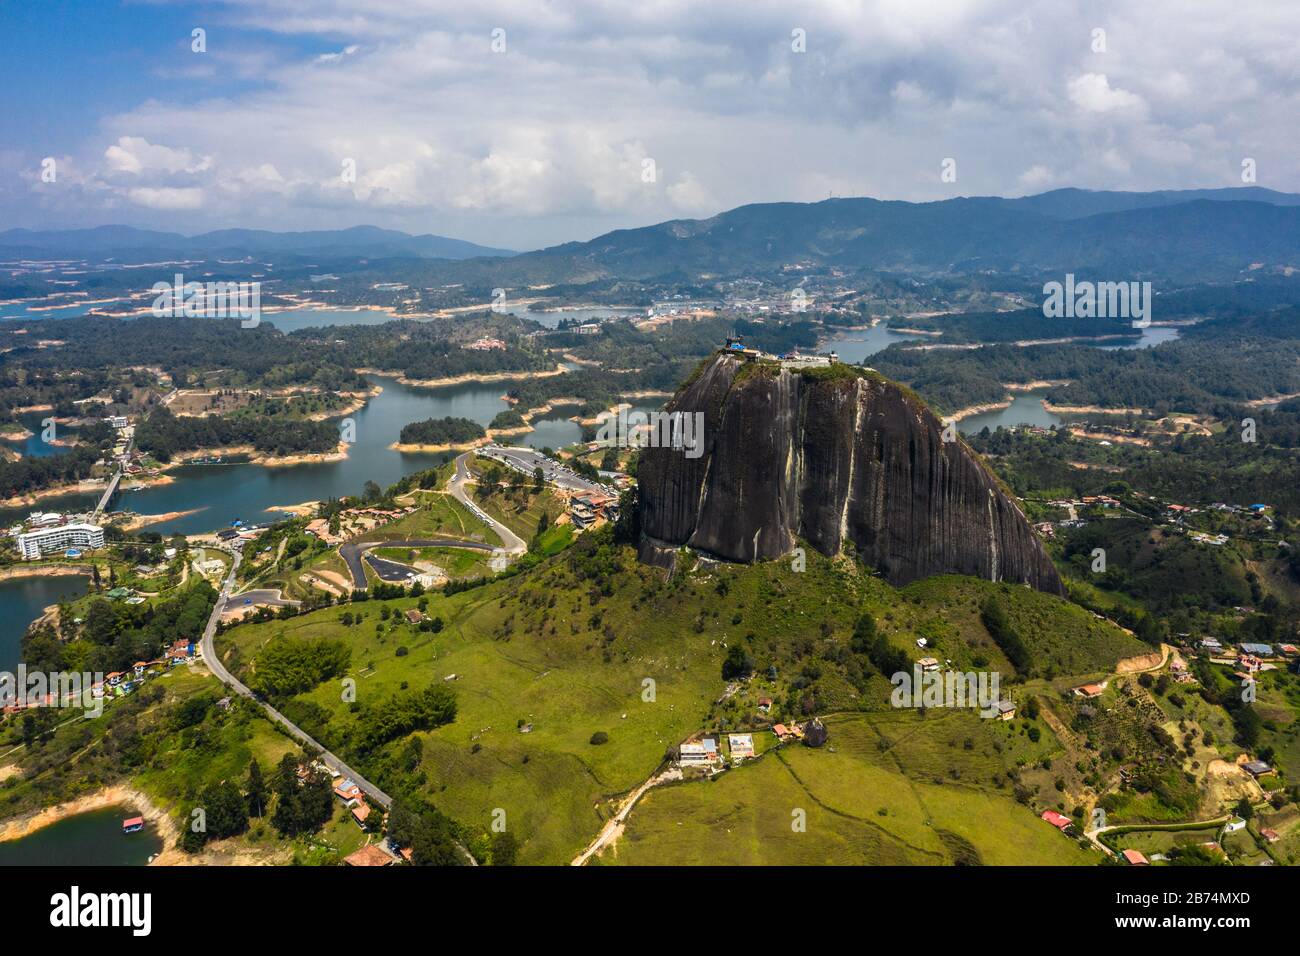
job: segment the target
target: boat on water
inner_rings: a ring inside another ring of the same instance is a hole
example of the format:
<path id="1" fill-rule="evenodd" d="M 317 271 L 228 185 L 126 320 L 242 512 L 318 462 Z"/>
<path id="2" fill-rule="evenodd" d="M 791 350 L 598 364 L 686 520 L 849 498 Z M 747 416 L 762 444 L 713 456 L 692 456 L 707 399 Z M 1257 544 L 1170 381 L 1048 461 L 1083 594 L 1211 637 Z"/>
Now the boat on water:
<path id="1" fill-rule="evenodd" d="M 140 815 L 132 818 L 125 819 L 122 824 L 122 833 L 127 834 L 133 833 L 143 830 L 145 821 Z"/>
<path id="2" fill-rule="evenodd" d="M 195 458 L 190 460 L 189 464 L 219 464 L 223 462 L 223 458 L 220 456 L 206 456 Z"/>

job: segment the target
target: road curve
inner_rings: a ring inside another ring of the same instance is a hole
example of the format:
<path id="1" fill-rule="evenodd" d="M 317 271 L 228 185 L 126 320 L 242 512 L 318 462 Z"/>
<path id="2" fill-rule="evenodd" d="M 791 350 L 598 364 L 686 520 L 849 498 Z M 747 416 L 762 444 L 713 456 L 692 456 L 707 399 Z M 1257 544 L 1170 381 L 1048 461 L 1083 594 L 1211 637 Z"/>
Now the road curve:
<path id="1" fill-rule="evenodd" d="M 269 718 L 284 728 L 300 743 L 320 752 L 320 759 L 325 765 L 355 781 L 360 789 L 374 802 L 386 809 L 391 806 L 392 798 L 324 747 L 270 704 L 260 699 L 245 685 L 226 669 L 217 656 L 214 644 L 215 631 L 233 587 L 236 573 L 242 559 L 242 552 L 236 548 L 233 552 L 233 564 L 225 580 L 204 632 L 201 643 L 204 663 L 215 676 L 239 695 L 257 702 L 264 710 Z"/>
<path id="2" fill-rule="evenodd" d="M 448 487 L 453 496 L 493 529 L 501 538 L 504 550 L 513 555 L 519 555 L 527 552 L 527 543 L 502 523 L 486 514 L 476 503 L 471 500 L 466 490 L 466 483 L 470 477 L 466 463 L 470 453 L 464 453 L 455 459 L 456 470 L 449 482 Z"/>
<path id="3" fill-rule="evenodd" d="M 462 548 L 492 552 L 495 548 L 484 543 L 459 539 L 435 537 L 422 539 L 362 542 L 348 542 L 340 546 L 339 553 L 347 565 L 353 579 L 354 588 L 364 590 L 368 585 L 367 574 L 362 559 L 366 551 L 378 547 L 408 548 L 441 547 Z"/>

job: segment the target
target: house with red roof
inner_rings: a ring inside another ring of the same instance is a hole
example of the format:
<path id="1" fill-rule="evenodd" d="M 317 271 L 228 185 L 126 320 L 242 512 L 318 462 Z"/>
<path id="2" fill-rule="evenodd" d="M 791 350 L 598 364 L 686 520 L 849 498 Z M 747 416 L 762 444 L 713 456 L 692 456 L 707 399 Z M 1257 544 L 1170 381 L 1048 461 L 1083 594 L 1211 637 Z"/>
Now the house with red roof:
<path id="1" fill-rule="evenodd" d="M 1041 814 L 1041 818 L 1063 832 L 1073 826 L 1073 821 L 1069 818 L 1053 810 L 1046 810 Z"/>
<path id="2" fill-rule="evenodd" d="M 397 861 L 376 844 L 368 844 L 344 858 L 344 864 L 351 866 L 387 866 L 394 865 Z"/>

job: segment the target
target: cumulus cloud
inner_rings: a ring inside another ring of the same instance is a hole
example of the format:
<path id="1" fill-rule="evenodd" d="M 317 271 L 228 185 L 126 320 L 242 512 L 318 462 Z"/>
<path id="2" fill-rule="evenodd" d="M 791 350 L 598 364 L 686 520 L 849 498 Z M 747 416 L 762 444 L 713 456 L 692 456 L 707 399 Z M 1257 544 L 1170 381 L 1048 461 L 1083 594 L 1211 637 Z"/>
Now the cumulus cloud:
<path id="1" fill-rule="evenodd" d="M 1068 89 L 1071 101 L 1081 108 L 1090 112 L 1139 111 L 1145 109 L 1145 103 L 1141 97 L 1128 91 L 1111 87 L 1108 78 L 1105 74 L 1087 73 L 1070 81 Z"/>
<path id="2" fill-rule="evenodd" d="M 135 187 L 127 190 L 126 194 L 132 202 L 157 210 L 190 210 L 202 208 L 203 200 L 203 190 L 195 188 L 148 187 Z"/>
<path id="3" fill-rule="evenodd" d="M 118 221 L 131 209 L 154 210 L 156 226 L 181 211 L 190 227 L 323 228 L 365 222 L 524 248 L 680 216 L 706 216 L 742 203 L 858 194 L 917 200 L 1027 191 L 1064 185 L 1127 189 L 1237 184 L 1242 155 L 1258 158 L 1261 185 L 1300 189 L 1295 115 L 1300 115 L 1300 75 L 1293 56 L 1300 9 L 1264 0 L 1236 2 L 1229 31 L 1219 4 L 1164 0 L 1135 4 L 1101 1 L 1084 11 L 1068 0 L 959 0 L 941 5 L 894 0 L 713 0 L 705 17 L 695 0 L 610 5 L 602 0 L 523 4 L 501 0 L 368 0 L 227 0 L 211 30 L 205 71 L 174 63 L 151 98 L 86 132 L 61 191 L 28 176 L 25 187 L 0 189 L 0 213 L 13 220 Z M 959 180 L 943 182 L 940 162 L 955 157 Z M 226 41 L 222 23 L 239 28 L 247 48 Z M 1105 52 L 1092 48 L 1095 28 L 1106 30 Z M 493 52 L 491 36 L 504 29 L 504 51 Z M 804 31 L 803 53 L 791 41 L 795 29 Z M 656 164 L 653 182 L 642 176 L 648 159 Z M 347 158 L 355 161 L 355 178 L 342 175 Z"/>

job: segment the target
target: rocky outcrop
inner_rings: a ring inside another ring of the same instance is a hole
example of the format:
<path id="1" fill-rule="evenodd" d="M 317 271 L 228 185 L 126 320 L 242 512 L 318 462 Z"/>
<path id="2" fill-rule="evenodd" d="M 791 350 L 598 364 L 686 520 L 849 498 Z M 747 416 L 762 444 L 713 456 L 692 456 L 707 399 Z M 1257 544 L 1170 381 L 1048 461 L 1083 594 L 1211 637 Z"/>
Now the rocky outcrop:
<path id="1" fill-rule="evenodd" d="M 1024 583 L 1049 593 L 1064 593 L 1060 578 L 1017 504 L 963 441 L 943 441 L 943 425 L 916 396 L 873 372 L 848 366 L 796 370 L 719 354 L 679 391 L 666 410 L 702 414 L 702 447 L 690 453 L 669 447 L 644 448 L 638 468 L 643 560 L 661 562 L 681 545 L 731 561 L 773 560 L 790 552 L 800 537 L 827 556 L 849 549 L 896 585 L 943 572 Z"/>

